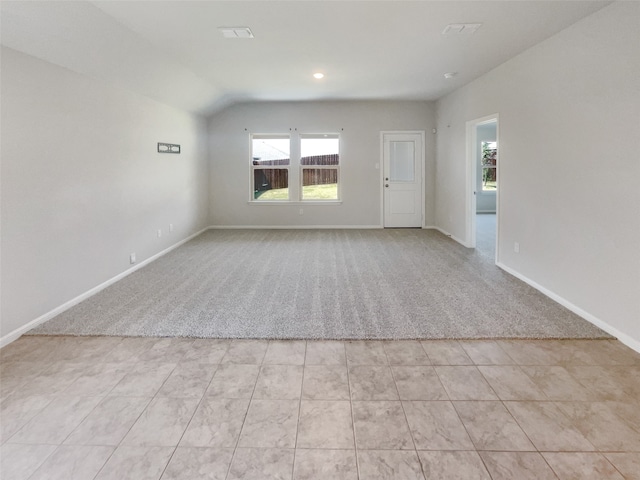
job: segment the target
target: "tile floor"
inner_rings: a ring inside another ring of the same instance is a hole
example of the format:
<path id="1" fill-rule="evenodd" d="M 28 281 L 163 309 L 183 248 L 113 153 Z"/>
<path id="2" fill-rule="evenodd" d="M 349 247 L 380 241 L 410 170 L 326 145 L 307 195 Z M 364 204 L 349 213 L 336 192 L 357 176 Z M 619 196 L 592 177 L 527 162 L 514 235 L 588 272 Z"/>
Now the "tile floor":
<path id="1" fill-rule="evenodd" d="M 640 479 L 640 355 L 614 340 L 527 341 L 285 341 L 25 336 L 0 351 L 0 469 L 2 480 L 109 479 L 314 480 L 537 479 Z"/>

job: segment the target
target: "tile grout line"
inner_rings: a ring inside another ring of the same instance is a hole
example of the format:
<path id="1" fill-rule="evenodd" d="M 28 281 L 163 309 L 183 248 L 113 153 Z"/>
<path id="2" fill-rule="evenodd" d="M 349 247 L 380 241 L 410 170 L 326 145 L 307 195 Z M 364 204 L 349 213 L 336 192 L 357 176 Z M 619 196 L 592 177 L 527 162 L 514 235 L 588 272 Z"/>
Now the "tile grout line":
<path id="1" fill-rule="evenodd" d="M 175 364 L 174 368 L 169 372 L 164 380 L 146 405 L 142 410 L 136 419 L 131 425 L 127 431 L 123 436 L 109 458 L 110 459 L 113 455 L 122 445 L 122 443 L 142 416 L 152 402 L 158 397 L 158 393 L 160 392 L 167 381 L 178 367 L 179 359 Z M 157 480 L 159 480 L 164 473 L 174 454 L 177 448 L 177 444 L 176 444 L 160 475 Z M 108 459 L 94 478 L 94 480 L 98 477 L 108 462 Z M 137 357 L 137 362 L 135 363 L 146 362 Z M 153 347 L 153 345 L 147 349 L 143 353 L 150 351 Z"/>
<path id="2" fill-rule="evenodd" d="M 505 400 L 500 397 L 495 391 L 486 377 L 478 367 L 478 370 L 485 380 L 490 386 L 492 390 L 504 408 L 534 448 L 535 452 L 530 453 L 537 453 L 557 478 L 557 474 L 551 466 L 540 450 L 527 433 L 515 416 L 514 416 L 505 403 Z M 527 377 L 533 382 L 533 381 L 519 365 L 515 366 Z M 489 470 L 483 457 L 479 455 L 488 471 Z M 540 391 L 547 399 L 548 397 L 544 391 L 539 388 Z M 514 401 L 531 402 L 528 400 L 516 400 Z M 521 452 L 513 452 L 516 453 L 523 453 Z M 491 472 L 489 472 L 490 476 Z"/>
<path id="3" fill-rule="evenodd" d="M 109 394 L 122 379 L 124 376 L 106 392 L 104 396 L 97 396 L 102 399 L 82 418 L 78 424 L 56 447 L 56 448 L 47 459 L 56 452 L 73 433 L 73 432 L 79 428 L 82 424 L 96 409 L 106 398 L 108 398 Z M 98 474 L 104 467 L 115 451 L 117 447 L 114 447 L 112 451 L 94 477 L 95 478 Z M 81 373 L 74 381 L 69 384 L 63 391 L 72 386 L 82 375 Z M 122 339 L 118 343 L 113 346 L 107 353 L 108 354 L 112 352 L 122 341 Z M 44 461 L 34 472 L 29 478 L 33 477 L 35 474 L 44 463 Z M 53 397 L 64 397 L 64 395 L 56 395 Z M 81 363 L 84 363 L 88 360 L 86 360 Z"/>
<path id="4" fill-rule="evenodd" d="M 613 467 L 615 471 L 619 473 L 623 478 L 624 480 L 625 476 L 624 473 L 604 454 L 605 453 L 600 452 L 599 452 L 602 457 Z"/>
<path id="5" fill-rule="evenodd" d="M 466 434 L 474 448 L 475 453 L 481 461 L 486 471 L 490 478 L 493 478 L 489 469 L 486 464 L 484 459 L 478 450 L 478 447 L 471 436 L 467 427 L 463 421 L 455 405 L 454 400 L 452 400 L 450 395 L 441 380 L 438 372 L 434 364 L 434 371 L 438 380 L 441 384 L 449 402 L 454 410 L 458 419 L 458 420 L 464 429 Z"/>
<path id="6" fill-rule="evenodd" d="M 403 414 L 409 433 L 414 449 L 413 450 L 418 461 L 418 464 L 420 468 L 420 473 L 424 479 L 425 478 L 424 469 L 418 451 L 413 432 L 409 423 L 404 404 L 399 391 L 396 380 L 391 363 L 389 360 L 384 343 L 383 344 L 383 349 L 387 358 L 389 365 L 388 367 L 392 377 L 394 385 Z M 424 352 L 424 347 L 423 349 L 421 345 L 421 347 Z M 426 358 L 430 361 L 429 357 Z"/>
<path id="7" fill-rule="evenodd" d="M 296 434 L 294 444 L 294 456 L 291 468 L 291 479 L 294 480 L 295 468 L 297 451 L 298 447 L 297 448 L 298 437 L 300 425 L 301 411 L 301 406 L 303 393 L 304 379 L 305 377 L 306 363 L 307 341 L 304 341 L 305 350 L 302 369 L 302 377 L 300 387 L 300 393 L 298 407 L 298 415 L 296 427 Z"/>
<path id="8" fill-rule="evenodd" d="M 29 476 L 26 480 L 28 480 L 34 477 L 34 476 L 38 471 L 46 462 L 48 459 L 52 457 L 59 447 L 61 445 L 51 445 L 57 447 L 49 453 L 42 461 L 38 466 L 34 468 L 34 470 Z"/>
<path id="9" fill-rule="evenodd" d="M 519 451 L 489 449 L 485 449 L 479 452 L 475 446 L 475 445 L 469 450 L 480 456 L 482 463 L 478 463 L 478 468 L 485 468 L 491 478 L 492 478 L 491 473 L 488 469 L 487 464 L 482 457 L 481 452 L 489 454 L 498 453 L 502 453 L 506 454 L 509 453 L 513 456 L 526 453 L 526 455 L 537 454 L 543 457 L 544 464 L 540 464 L 541 466 L 546 465 L 555 476 L 555 471 L 551 465 L 547 460 L 545 456 L 547 453 L 552 454 L 558 454 L 558 459 L 563 458 L 564 453 L 572 455 L 577 453 L 592 455 L 591 460 L 596 458 L 610 466 L 614 471 L 620 471 L 613 462 L 607 458 L 607 453 L 620 453 L 629 454 L 629 449 L 622 445 L 617 448 L 605 450 L 598 449 L 593 446 L 593 451 L 584 451 L 584 447 L 579 447 L 583 450 L 567 451 L 569 450 L 549 450 L 541 449 L 531 441 L 529 434 L 523 429 L 519 421 L 511 412 L 508 405 L 515 405 L 519 403 L 526 403 L 530 402 L 555 405 L 556 406 L 565 403 L 574 403 L 577 405 L 594 404 L 600 404 L 607 407 L 606 410 L 611 413 L 611 415 L 625 424 L 629 424 L 624 418 L 629 418 L 632 423 L 636 417 L 628 415 L 624 409 L 618 413 L 617 407 L 615 413 L 613 408 L 606 405 L 606 400 L 601 400 L 600 397 L 596 397 L 592 400 L 586 399 L 580 399 L 583 401 L 575 400 L 556 400 L 550 399 L 546 393 L 542 391 L 542 394 L 547 400 L 531 400 L 521 399 L 509 400 L 509 394 L 505 394 L 505 399 L 496 394 L 496 400 L 490 400 L 484 401 L 480 400 L 474 401 L 475 403 L 480 402 L 491 402 L 500 401 L 503 408 L 507 410 L 509 417 L 520 429 L 531 444 L 533 448 L 517 452 Z M 80 445 L 64 445 L 64 442 L 85 422 L 88 417 L 94 413 L 101 403 L 112 397 L 110 394 L 122 380 L 122 378 L 104 394 L 104 392 L 99 395 L 81 395 L 78 397 L 97 397 L 98 402 L 95 407 L 82 418 L 80 422 L 62 442 L 51 446 L 56 448 L 40 463 L 36 465 L 31 465 L 29 469 L 33 468 L 30 478 L 36 478 L 37 476 L 36 472 L 40 469 L 57 450 L 62 447 L 75 447 L 84 448 Z M 104 466 L 112 459 L 114 452 L 122 445 L 122 440 L 128 435 L 132 428 L 137 422 L 142 414 L 147 410 L 149 403 L 155 399 L 162 397 L 163 398 L 167 398 L 160 395 L 160 392 L 168 380 L 180 366 L 180 362 L 184 360 L 182 357 L 182 360 L 178 361 L 167 375 L 162 384 L 155 392 L 151 398 L 149 399 L 147 404 L 143 406 L 141 414 L 137 416 L 137 417 L 127 431 L 123 436 L 118 445 L 103 445 L 114 449 L 113 450 L 104 462 L 104 464 L 100 467 L 96 476 L 99 476 L 101 472 L 105 471 Z M 359 475 L 359 467 L 360 467 L 357 456 L 357 452 L 359 451 L 363 452 L 372 449 L 362 449 L 358 450 L 356 439 L 355 424 L 353 416 L 353 405 L 351 380 L 349 374 L 349 368 L 347 367 L 347 380 L 349 396 L 349 400 L 351 409 L 352 423 L 352 429 L 354 437 L 354 448 L 356 452 L 356 467 L 358 477 Z M 204 392 L 195 408 L 194 412 L 188 422 L 186 427 L 182 433 L 181 439 L 173 449 L 165 465 L 163 471 L 160 475 L 166 474 L 167 469 L 177 451 L 178 446 L 193 420 L 196 413 L 205 399 L 207 387 L 206 386 Z M 298 408 L 298 418 L 296 434 L 296 440 L 293 455 L 294 459 L 293 466 L 292 475 L 295 475 L 295 466 L 296 458 L 297 442 L 299 431 L 302 397 L 302 392 L 304 389 L 305 370 L 306 370 L 307 345 L 305 342 L 305 361 L 303 366 L 302 381 L 300 386 L 301 390 Z M 265 361 L 266 361 L 268 352 L 268 343 L 261 363 L 258 367 L 258 374 L 251 393 L 249 404 L 254 398 L 255 394 L 257 391 L 257 384 L 259 376 Z M 390 369 L 396 390 L 399 395 L 398 383 L 393 371 L 394 366 L 391 365 L 389 361 L 389 353 L 383 343 L 383 348 L 385 355 L 387 358 L 387 367 Z M 479 365 L 474 361 L 472 366 L 475 366 L 489 386 L 491 390 L 495 393 L 496 391 L 482 371 L 480 369 L 483 365 Z M 238 448 L 240 436 L 240 432 L 236 441 L 236 445 L 234 448 L 229 465 L 227 468 L 227 478 L 230 474 L 230 469 L 235 454 Z M 570 365 L 560 364 L 556 363 L 548 365 L 539 365 L 534 362 L 531 366 L 561 367 L 568 371 Z M 209 379 L 208 384 L 210 386 L 216 373 L 222 364 L 220 362 L 208 365 L 215 368 L 214 372 L 211 378 Z M 584 380 L 580 381 L 578 377 L 574 376 L 570 371 L 569 376 L 577 382 L 576 389 L 580 386 L 585 386 Z M 563 418 L 568 418 L 568 423 L 576 428 L 574 421 L 570 419 L 564 411 L 561 411 Z M 530 378 L 523 370 L 524 367 L 516 363 L 515 365 L 524 376 Z M 408 420 L 406 412 L 404 409 L 403 399 L 399 398 L 399 400 L 402 406 L 405 419 L 408 426 Z M 90 364 L 91 359 L 85 359 L 80 362 L 74 362 L 76 363 L 80 363 L 85 367 Z M 443 388 L 447 399 L 446 402 L 453 404 L 454 402 L 450 397 L 447 391 Z M 414 443 L 414 450 L 417 454 L 418 452 L 415 439 L 411 432 L 411 428 L 409 428 L 413 443 Z M 56 394 L 57 395 L 50 395 L 51 399 L 62 398 L 67 398 L 68 396 Z M 242 426 L 246 421 L 248 412 L 248 408 L 244 418 L 241 424 Z M 629 425 L 630 430 L 638 433 L 638 429 L 634 428 Z M 636 383 L 631 383 L 631 390 L 636 389 Z M 436 371 L 435 379 L 442 385 Z M 460 416 L 457 410 L 454 409 L 459 420 L 461 422 Z M 72 358 L 69 360 L 65 360 L 66 363 L 74 363 Z M 125 395 L 125 397 L 136 397 L 139 395 Z M 124 362 L 100 362 L 103 363 L 126 363 Z M 68 385 L 72 385 L 78 379 L 76 378 Z M 395 451 L 395 449 L 380 449 L 387 451 Z M 632 376 L 630 381 L 635 382 L 635 376 Z M 319 450 L 333 450 L 328 448 L 324 449 L 319 447 Z M 462 423 L 468 436 L 469 435 L 465 425 Z M 344 342 L 341 342 L 343 350 L 345 349 Z M 589 415 L 586 419 L 596 418 Z M 528 360 L 522 363 L 530 363 L 532 360 Z M 87 447 L 92 447 L 98 445 L 87 445 Z M 3 446 L 9 444 L 6 440 Z M 54 465 L 48 465 L 47 470 Z M 119 343 L 113 346 L 116 349 Z M 26 446 L 35 444 L 22 444 Z M 456 365 L 448 365 L 450 368 Z M 163 466 L 156 463 L 155 466 Z M 633 365 L 636 367 L 640 367 L 640 365 Z M 575 456 L 573 462 L 575 462 L 575 458 L 580 458 Z M 436 369 L 431 364 L 431 368 Z M 426 475 L 423 470 L 422 475 Z M 563 359 L 559 360 L 562 364 Z M 484 365 L 485 360 L 481 361 Z M 345 363 L 347 363 L 345 354 Z M 18 388 L 16 392 L 21 391 Z M 604 413 L 605 409 L 603 408 L 602 412 Z M 139 363 L 137 359 L 135 363 Z M 640 372 L 640 368 L 636 369 Z M 94 394 L 97 390 L 93 390 Z M 583 409 L 587 407 L 579 407 Z M 421 458 L 418 456 L 419 462 Z M 493 461 L 489 464 L 493 465 Z M 583 365 L 586 366 L 593 366 L 591 365 Z M 33 394 L 37 393 L 35 390 Z M 26 423 L 30 422 L 28 419 Z M 42 350 L 46 352 L 46 349 Z M 547 443 L 544 440 L 543 443 Z M 89 382 L 87 385 L 90 386 Z M 11 397 L 14 392 L 12 392 Z M 505 460 L 508 455 L 506 455 Z M 588 440 L 589 443 L 592 443 Z M 422 466 L 421 461 L 420 464 Z"/>
<path id="10" fill-rule="evenodd" d="M 436 375 L 436 377 L 440 383 L 447 397 L 447 401 L 452 407 L 460 423 L 464 429 L 466 434 L 474 448 L 474 452 L 480 459 L 486 471 L 490 478 L 494 478 L 493 477 L 485 462 L 477 448 L 477 446 L 469 432 L 467 427 L 463 421 L 449 393 L 442 382 L 437 370 L 436 365 L 431 365 Z M 425 353 L 431 362 L 431 359 L 425 349 Z"/>
<path id="11" fill-rule="evenodd" d="M 240 430 L 233 449 L 233 453 L 227 469 L 227 472 L 225 476 L 225 480 L 228 480 L 230 474 L 234 459 L 235 459 L 239 444 L 248 414 L 250 410 L 258 380 L 262 371 L 263 363 L 267 353 L 269 344 L 270 341 L 267 341 L 267 346 L 262 357 L 258 366 L 258 371 L 247 407 L 247 411 L 245 412 Z M 235 339 L 230 342 L 229 347 L 230 348 Z"/>
<path id="12" fill-rule="evenodd" d="M 357 446 L 356 430 L 355 425 L 355 418 L 353 406 L 353 399 L 351 386 L 351 382 L 349 370 L 350 370 L 347 356 L 346 347 L 346 342 L 342 342 L 343 350 L 344 351 L 345 365 L 347 377 L 347 384 L 349 392 L 349 401 L 351 413 L 352 421 L 352 427 L 354 443 L 354 453 L 356 464 L 356 475 L 358 480 L 361 478 L 360 473 L 360 463 L 358 453 L 359 450 Z"/>
<path id="13" fill-rule="evenodd" d="M 159 479 L 162 478 L 173 458 L 192 421 L 205 398 L 207 389 L 208 389 L 221 363 L 217 363 L 215 367 L 214 371 L 209 381 L 203 391 L 202 395 L 180 437 L 164 468 L 161 473 Z M 178 368 L 179 362 L 175 366 L 174 372 Z M 167 378 L 163 384 L 169 379 L 173 372 L 167 377 Z M 158 392 L 163 388 L 161 387 Z"/>
<path id="14" fill-rule="evenodd" d="M 77 430 L 88 417 L 105 399 L 109 397 L 109 393 L 122 381 L 123 376 L 105 395 L 102 399 L 83 419 L 63 441 L 60 445 L 63 445 L 66 440 Z M 111 453 L 104 462 L 93 478 L 97 478 L 100 473 L 104 468 L 104 467 L 112 457 L 119 445 L 113 446 L 112 445 L 113 449 Z M 148 405 L 148 404 L 142 409 L 140 414 L 132 424 L 130 428 L 135 424 L 142 413 Z M 109 351 L 110 354 L 116 347 L 118 345 L 122 343 L 122 340 Z M 69 387 L 78 380 L 76 379 L 73 383 L 69 385 Z M 125 434 L 120 441 L 120 443 L 125 436 L 127 435 Z"/>
<path id="15" fill-rule="evenodd" d="M 114 450 L 107 460 L 96 474 L 94 480 L 98 477 L 115 452 L 122 446 L 122 443 L 150 405 L 156 398 L 163 398 L 158 396 L 159 391 L 160 392 L 167 381 L 178 367 L 182 356 L 175 364 L 174 368 L 170 371 L 152 397 L 138 397 L 141 398 L 149 398 L 149 400 L 136 418 L 131 424 L 131 425 L 127 431 L 122 437 L 119 443 L 115 446 Z M 164 473 L 174 454 L 180 441 L 186 430 L 186 427 L 181 437 L 174 448 L 169 458 L 158 479 L 160 479 Z M 139 356 L 136 356 L 136 362 L 133 364 L 138 364 L 142 362 L 146 362 L 145 360 L 141 360 Z M 143 351 L 142 354 L 152 349 L 153 345 Z M 122 380 L 122 379 L 109 391 L 113 391 Z M 123 397 L 131 398 L 134 396 L 128 395 Z M 189 422 L 189 424 L 195 413 L 197 406 Z M 159 446 L 157 447 L 164 448 L 163 446 Z M 186 351 L 183 356 L 186 355 Z M 169 396 L 164 398 L 170 398 Z"/>

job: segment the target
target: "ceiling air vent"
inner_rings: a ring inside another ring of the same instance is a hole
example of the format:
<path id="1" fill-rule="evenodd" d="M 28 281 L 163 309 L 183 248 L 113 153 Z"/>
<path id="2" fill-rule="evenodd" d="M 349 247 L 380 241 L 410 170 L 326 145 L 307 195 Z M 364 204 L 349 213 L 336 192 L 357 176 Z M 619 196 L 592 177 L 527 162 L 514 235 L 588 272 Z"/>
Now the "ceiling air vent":
<path id="1" fill-rule="evenodd" d="M 233 39 L 238 38 L 255 38 L 251 31 L 249 27 L 219 27 L 219 29 L 222 34 L 224 38 L 229 38 Z"/>
<path id="2" fill-rule="evenodd" d="M 465 34 L 472 34 L 476 32 L 480 28 L 482 24 L 480 23 L 470 23 L 466 24 L 460 23 L 458 24 L 450 24 L 446 26 L 442 33 L 446 35 Z"/>

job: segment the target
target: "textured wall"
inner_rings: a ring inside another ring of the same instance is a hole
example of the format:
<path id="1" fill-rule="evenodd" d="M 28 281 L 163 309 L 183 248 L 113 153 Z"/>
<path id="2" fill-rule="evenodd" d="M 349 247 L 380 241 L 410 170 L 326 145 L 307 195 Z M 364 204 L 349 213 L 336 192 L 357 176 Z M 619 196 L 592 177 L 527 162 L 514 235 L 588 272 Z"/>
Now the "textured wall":
<path id="1" fill-rule="evenodd" d="M 426 130 L 425 155 L 426 159 L 425 180 L 426 184 L 425 215 L 427 226 L 433 223 L 435 186 L 434 155 L 435 148 L 434 135 L 430 134 L 435 122 L 433 104 L 425 102 L 265 102 L 234 105 L 212 118 L 209 124 L 210 167 L 211 182 L 210 215 L 212 224 L 228 226 L 239 225 L 259 226 L 264 225 L 298 225 L 377 226 L 381 224 L 380 197 L 381 177 L 376 165 L 381 163 L 380 132 L 384 130 Z M 341 205 L 270 205 L 250 204 L 250 134 L 289 133 L 291 128 L 301 133 L 341 133 L 340 169 Z M 303 216 L 298 212 L 303 208 Z"/>
<path id="2" fill-rule="evenodd" d="M 640 181 L 640 45 L 637 38 L 640 25 L 640 4 L 636 2 L 616 2 L 523 53 L 465 87 L 437 102 L 438 134 L 437 145 L 436 220 L 439 227 L 465 240 L 465 196 L 466 192 L 465 127 L 467 121 L 498 113 L 500 138 L 499 259 L 503 264 L 559 296 L 640 344 L 640 251 L 637 244 L 640 231 L 640 203 L 637 198 Z M 514 253 L 514 242 L 520 242 L 520 254 Z"/>
<path id="3" fill-rule="evenodd" d="M 4 336 L 129 268 L 129 254 L 136 251 L 138 263 L 207 226 L 208 190 L 205 120 L 137 95 L 118 89 L 3 47 L 1 72 L 2 112 L 2 189 L 1 249 L 2 271 L 2 318 L 0 336 Z M 182 155 L 157 154 L 155 145 L 158 141 L 182 144 Z M 157 229 L 163 229 L 162 238 L 157 237 Z M 169 224 L 174 224 L 174 231 L 169 233 Z"/>

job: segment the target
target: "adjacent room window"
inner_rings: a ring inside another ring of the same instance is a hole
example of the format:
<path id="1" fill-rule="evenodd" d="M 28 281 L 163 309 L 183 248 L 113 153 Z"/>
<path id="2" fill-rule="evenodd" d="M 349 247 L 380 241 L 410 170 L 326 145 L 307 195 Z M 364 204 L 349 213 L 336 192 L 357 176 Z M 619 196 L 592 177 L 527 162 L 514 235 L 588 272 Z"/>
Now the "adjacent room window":
<path id="1" fill-rule="evenodd" d="M 339 134 L 296 134 L 292 136 L 283 134 L 256 135 L 251 136 L 251 162 L 252 200 L 257 202 L 316 201 L 336 201 L 340 199 L 339 190 L 340 143 Z M 294 160 L 292 169 L 291 150 L 299 160 Z"/>
<path id="2" fill-rule="evenodd" d="M 290 199 L 289 184 L 290 152 L 290 137 L 286 135 L 252 135 L 252 181 L 253 201 L 286 201 Z"/>
<path id="3" fill-rule="evenodd" d="M 300 134 L 301 168 L 301 200 L 339 200 L 339 136 L 335 134 Z"/>
<path id="4" fill-rule="evenodd" d="M 497 142 L 481 142 L 482 152 L 481 162 L 482 168 L 482 191 L 496 191 L 497 185 Z"/>

